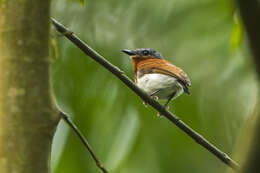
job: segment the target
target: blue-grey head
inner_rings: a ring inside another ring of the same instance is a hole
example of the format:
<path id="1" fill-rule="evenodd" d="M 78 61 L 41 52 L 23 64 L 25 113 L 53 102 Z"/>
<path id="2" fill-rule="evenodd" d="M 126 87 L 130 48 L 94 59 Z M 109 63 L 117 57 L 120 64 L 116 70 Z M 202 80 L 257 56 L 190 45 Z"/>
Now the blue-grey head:
<path id="1" fill-rule="evenodd" d="M 162 55 L 158 52 L 153 49 L 149 48 L 138 48 L 140 49 L 130 50 L 124 49 L 121 51 L 132 57 L 148 58 L 154 58 L 163 59 Z"/>

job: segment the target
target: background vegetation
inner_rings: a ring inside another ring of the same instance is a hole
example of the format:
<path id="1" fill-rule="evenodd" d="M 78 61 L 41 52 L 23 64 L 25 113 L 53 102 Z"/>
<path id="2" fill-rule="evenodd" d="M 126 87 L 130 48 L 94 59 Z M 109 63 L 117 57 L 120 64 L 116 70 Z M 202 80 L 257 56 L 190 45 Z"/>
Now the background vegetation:
<path id="1" fill-rule="evenodd" d="M 128 76 L 133 76 L 131 60 L 119 51 L 124 48 L 133 49 L 143 47 L 151 47 L 162 53 L 165 58 L 185 70 L 192 80 L 191 95 L 183 95 L 171 103 L 170 109 L 185 122 L 195 129 L 210 141 L 229 154 L 234 152 L 239 135 L 245 121 L 253 115 L 257 100 L 257 85 L 255 71 L 249 57 L 240 20 L 235 6 L 232 1 L 216 0 L 193 0 L 189 1 L 151 0 L 138 1 L 116 0 L 87 0 L 85 5 L 65 0 L 55 0 L 52 5 L 52 16 L 58 19 L 76 33 L 91 46 L 121 69 L 125 71 Z M 163 118 L 158 118 L 154 109 L 144 107 L 140 99 L 111 74 L 83 54 L 73 45 L 62 37 L 57 37 L 53 31 L 52 70 L 52 84 L 59 107 L 70 115 L 86 136 L 96 152 L 108 170 L 113 173 L 144 172 L 160 173 L 171 172 L 223 172 L 228 168 L 212 155 Z M 85 172 L 99 172 L 89 155 L 75 135 L 61 122 L 55 137 L 52 158 L 52 168 L 54 173 Z"/>

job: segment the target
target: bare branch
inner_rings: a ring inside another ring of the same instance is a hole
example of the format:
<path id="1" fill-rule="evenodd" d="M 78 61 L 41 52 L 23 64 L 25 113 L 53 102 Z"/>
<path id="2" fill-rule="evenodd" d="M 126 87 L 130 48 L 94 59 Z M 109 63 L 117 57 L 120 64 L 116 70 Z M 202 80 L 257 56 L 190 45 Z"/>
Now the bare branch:
<path id="1" fill-rule="evenodd" d="M 204 138 L 202 136 L 187 125 L 176 116 L 170 112 L 168 111 L 156 101 L 154 100 L 143 91 L 134 84 L 119 68 L 113 65 L 103 57 L 96 52 L 92 49 L 86 44 L 82 41 L 74 34 L 63 26 L 63 25 L 59 23 L 54 19 L 52 19 L 52 22 L 56 29 L 72 42 L 79 48 L 88 56 L 100 64 L 112 73 L 117 77 L 143 100 L 150 105 L 166 118 L 173 123 L 193 139 L 199 144 L 205 148 L 210 152 L 213 154 L 223 162 L 232 168 L 236 170 L 239 169 L 239 165 L 226 154 L 220 150 Z"/>
<path id="2" fill-rule="evenodd" d="M 95 162 L 98 168 L 104 173 L 108 173 L 108 172 L 101 163 L 95 154 L 93 150 L 90 146 L 88 142 L 84 137 L 82 133 L 80 132 L 76 126 L 69 118 L 65 113 L 61 112 L 60 111 L 60 115 L 62 118 L 71 128 L 77 135 L 80 139 L 81 141 L 87 149 L 91 156 Z"/>

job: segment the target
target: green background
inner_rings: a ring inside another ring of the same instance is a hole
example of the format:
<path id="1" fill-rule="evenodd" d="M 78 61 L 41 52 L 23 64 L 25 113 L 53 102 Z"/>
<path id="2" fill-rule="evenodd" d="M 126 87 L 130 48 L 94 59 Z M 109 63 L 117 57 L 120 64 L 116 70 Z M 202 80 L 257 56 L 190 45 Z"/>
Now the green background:
<path id="1" fill-rule="evenodd" d="M 65 25 L 89 45 L 132 78 L 133 74 L 131 60 L 120 51 L 125 48 L 130 49 L 149 47 L 161 52 L 165 59 L 182 68 L 191 78 L 191 95 L 184 94 L 170 103 L 170 110 L 195 130 L 222 150 L 233 157 L 239 136 L 245 121 L 253 115 L 257 99 L 257 82 L 253 64 L 248 53 L 245 35 L 235 5 L 232 1 L 220 0 L 192 0 L 188 1 L 174 0 L 131 0 L 87 0 L 84 4 L 67 0 L 55 0 L 52 4 L 52 16 Z M 226 171 L 227 167 L 214 156 L 199 145 L 166 119 L 157 117 L 154 109 L 143 105 L 142 100 L 113 75 L 91 59 L 85 55 L 68 40 L 60 36 L 52 28 L 52 54 L 51 82 L 58 107 L 70 116 L 87 138 L 92 147 L 110 173 L 173 173 L 207 172 L 216 173 Z M 52 162 L 53 173 L 90 172 L 100 172 L 95 165 L 89 154 L 76 136 L 62 121 L 58 128 L 53 145 Z"/>

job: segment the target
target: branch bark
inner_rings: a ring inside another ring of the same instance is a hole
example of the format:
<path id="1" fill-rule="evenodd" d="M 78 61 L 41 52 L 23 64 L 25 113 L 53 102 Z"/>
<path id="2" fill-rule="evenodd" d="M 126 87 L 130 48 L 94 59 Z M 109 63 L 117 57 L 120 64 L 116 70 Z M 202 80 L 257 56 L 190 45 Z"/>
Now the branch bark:
<path id="1" fill-rule="evenodd" d="M 55 129 L 59 119 L 53 108 L 50 94 L 49 79 L 49 12 L 50 0 L 39 0 L 0 0 L 0 167 L 1 173 L 45 173 L 50 172 L 50 158 L 51 144 Z"/>
<path id="2" fill-rule="evenodd" d="M 59 23 L 54 19 L 52 19 L 52 22 L 56 29 L 65 36 L 71 41 L 87 55 L 112 73 L 117 77 L 143 100 L 150 105 L 155 109 L 162 115 L 177 126 L 184 132 L 193 139 L 199 144 L 213 154 L 219 159 L 227 165 L 236 170 L 239 169 L 239 165 L 234 161 L 226 154 L 220 150 L 204 138 L 202 136 L 187 125 L 177 117 L 170 112 L 164 109 L 158 102 L 154 100 L 144 92 L 135 85 L 120 69 L 113 65 L 83 42 L 74 34 Z"/>

